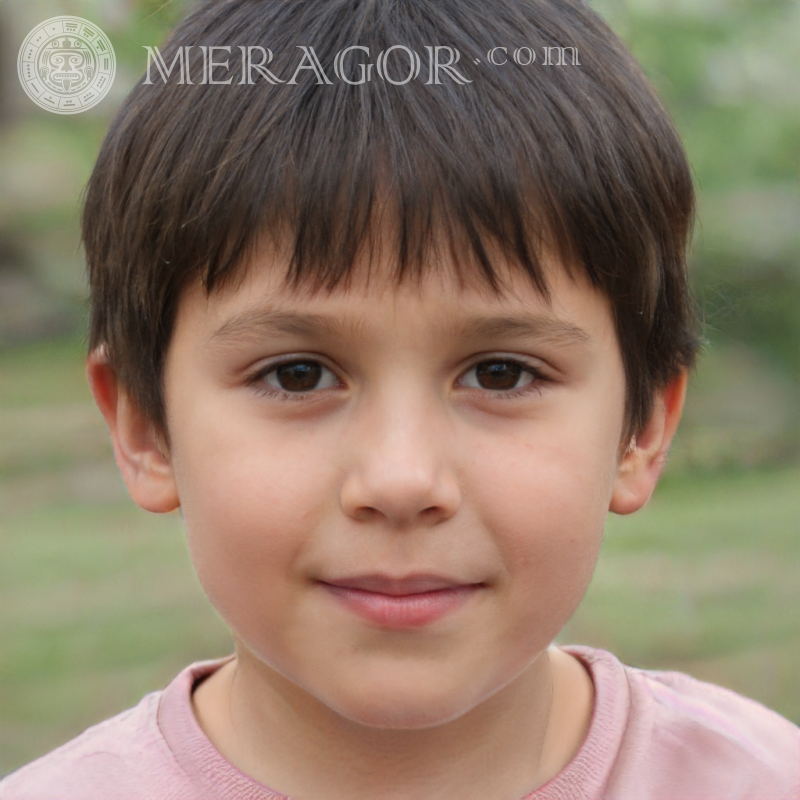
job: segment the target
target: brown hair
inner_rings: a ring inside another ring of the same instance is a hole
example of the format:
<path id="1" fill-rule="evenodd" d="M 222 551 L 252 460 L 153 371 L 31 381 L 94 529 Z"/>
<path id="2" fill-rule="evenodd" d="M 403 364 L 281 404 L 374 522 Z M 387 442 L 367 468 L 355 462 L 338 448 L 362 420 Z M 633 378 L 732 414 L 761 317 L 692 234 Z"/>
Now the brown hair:
<path id="1" fill-rule="evenodd" d="M 162 52 L 168 66 L 182 47 L 192 46 L 194 84 L 180 83 L 176 68 L 166 81 L 152 68 L 151 85 L 143 75 L 113 120 L 87 188 L 82 226 L 91 288 L 90 349 L 103 344 L 119 378 L 145 413 L 164 431 L 163 365 L 181 292 L 189 280 L 202 278 L 209 293 L 236 274 L 260 233 L 289 231 L 291 240 L 287 285 L 332 289 L 348 277 L 371 232 L 376 208 L 388 191 L 397 238 L 397 278 L 421 277 L 431 266 L 425 255 L 444 232 L 451 245 L 464 242 L 480 277 L 496 292 L 500 281 L 487 252 L 495 245 L 547 295 L 541 260 L 545 248 L 570 269 L 581 269 L 611 300 L 627 379 L 626 432 L 633 434 L 649 419 L 655 391 L 693 362 L 698 344 L 696 319 L 688 287 L 685 255 L 693 218 L 693 190 L 688 162 L 671 120 L 632 56 L 596 14 L 578 0 L 262 0 L 207 1 L 176 28 Z M 375 63 L 380 52 L 401 44 L 420 56 L 420 75 L 399 86 L 413 62 L 408 52 L 395 48 L 366 83 L 350 85 L 333 69 L 337 52 L 352 44 L 370 48 L 353 60 Z M 267 47 L 276 55 L 268 68 L 285 83 L 271 83 L 254 69 L 253 84 L 241 83 L 243 46 Z M 215 69 L 214 80 L 232 80 L 224 86 L 198 82 L 199 45 L 231 47 L 214 55 L 230 67 Z M 437 44 L 451 47 L 463 56 L 455 67 L 468 84 L 443 71 L 435 84 L 428 66 Z M 313 69 L 296 70 L 304 55 L 299 46 L 312 47 L 328 84 Z M 543 47 L 576 49 L 549 53 L 567 56 L 562 66 L 542 64 Z M 525 45 L 538 53 L 528 67 L 514 63 L 514 49 Z M 495 52 L 499 66 L 486 60 L 492 47 L 506 47 Z"/>

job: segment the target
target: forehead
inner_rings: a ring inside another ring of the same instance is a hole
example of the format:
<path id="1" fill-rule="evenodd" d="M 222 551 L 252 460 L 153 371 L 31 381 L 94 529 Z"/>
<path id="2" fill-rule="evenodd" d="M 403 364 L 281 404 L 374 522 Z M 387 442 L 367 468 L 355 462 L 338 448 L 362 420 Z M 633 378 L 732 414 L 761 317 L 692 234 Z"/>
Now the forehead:
<path id="1" fill-rule="evenodd" d="M 294 335 L 373 340 L 379 335 L 436 336 L 474 340 L 529 336 L 558 343 L 575 344 L 609 336 L 616 341 L 608 298 L 591 286 L 584 274 L 566 270 L 554 257 L 542 259 L 547 290 L 543 293 L 523 270 L 494 253 L 493 264 L 499 287 L 493 288 L 474 263 L 456 261 L 456 257 L 433 253 L 422 274 L 398 281 L 393 257 L 361 258 L 344 280 L 331 289 L 307 281 L 294 285 L 287 279 L 288 255 L 271 244 L 258 246 L 236 279 L 206 295 L 200 284 L 190 287 L 181 302 L 178 319 L 191 318 L 209 344 L 223 345 L 246 339 Z"/>

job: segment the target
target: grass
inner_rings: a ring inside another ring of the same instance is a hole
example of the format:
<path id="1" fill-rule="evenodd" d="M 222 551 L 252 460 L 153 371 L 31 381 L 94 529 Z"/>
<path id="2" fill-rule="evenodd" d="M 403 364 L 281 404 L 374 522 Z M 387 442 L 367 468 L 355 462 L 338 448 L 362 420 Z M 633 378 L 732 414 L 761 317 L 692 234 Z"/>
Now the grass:
<path id="1" fill-rule="evenodd" d="M 0 659 L 0 719 L 0 773 L 5 773 L 71 737 L 84 728 L 137 702 L 142 695 L 163 685 L 190 661 L 223 655 L 230 650 L 230 636 L 204 597 L 191 569 L 178 516 L 154 517 L 124 501 L 102 507 L 79 505 L 32 509 L 6 517 L 0 550 L 0 622 L 3 643 Z"/>
<path id="2" fill-rule="evenodd" d="M 82 366 L 86 346 L 78 337 L 33 344 L 6 350 L 0 353 L 0 406 L 3 410 L 91 402 L 91 396 Z"/>
<path id="3" fill-rule="evenodd" d="M 99 415 L 91 409 L 82 374 L 82 347 L 75 341 L 14 350 L 0 358 L 1 441 L 0 471 L 3 481 L 3 531 L 0 540 L 0 774 L 4 774 L 76 735 L 84 728 L 136 703 L 144 693 L 161 688 L 189 661 L 221 656 L 230 650 L 230 636 L 204 596 L 191 568 L 178 515 L 152 516 L 132 505 L 117 477 Z M 630 664 L 661 669 L 678 669 L 733 688 L 800 722 L 800 575 L 800 509 L 800 471 L 788 468 L 769 472 L 668 476 L 648 508 L 630 518 L 610 518 L 603 553 L 586 599 L 559 640 L 605 647 Z"/>
<path id="4" fill-rule="evenodd" d="M 645 510 L 627 518 L 610 517 L 604 550 L 585 601 L 560 638 L 564 641 L 580 642 L 610 649 L 630 664 L 657 669 L 678 669 L 737 690 L 800 722 L 800 691 L 796 679 L 800 665 L 800 543 L 797 534 L 800 518 L 800 471 L 788 470 L 727 475 L 687 476 L 665 483 Z"/>

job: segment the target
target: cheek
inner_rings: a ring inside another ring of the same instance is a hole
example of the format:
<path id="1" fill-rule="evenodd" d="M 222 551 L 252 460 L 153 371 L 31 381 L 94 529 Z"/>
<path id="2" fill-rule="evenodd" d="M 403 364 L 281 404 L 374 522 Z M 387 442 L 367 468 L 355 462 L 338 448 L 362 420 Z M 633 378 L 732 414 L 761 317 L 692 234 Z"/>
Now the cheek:
<path id="1" fill-rule="evenodd" d="M 505 454 L 503 458 L 475 473 L 472 493 L 479 504 L 478 511 L 486 528 L 493 533 L 502 556 L 506 573 L 510 576 L 522 602 L 530 602 L 530 614 L 540 617 L 539 624 L 552 620 L 555 630 L 569 618 L 579 603 L 590 581 L 600 551 L 613 477 L 613 446 L 576 431 L 575 435 L 542 436 L 494 449 Z"/>
<path id="2" fill-rule="evenodd" d="M 306 457 L 302 444 L 236 436 L 236 430 L 230 428 L 225 432 L 207 432 L 203 442 L 177 448 L 176 475 L 188 545 L 198 577 L 211 602 L 236 634 L 257 624 L 263 627 L 270 617 L 263 611 L 285 605 L 286 587 L 298 565 L 323 512 L 321 502 L 327 495 L 325 488 L 330 481 L 324 459 Z"/>
<path id="3" fill-rule="evenodd" d="M 490 439 L 477 443 L 471 463 L 471 496 L 483 499 L 486 526 L 491 528 L 493 519 L 504 520 L 503 528 L 511 529 L 545 528 L 572 537 L 578 537 L 586 526 L 593 527 L 592 522 L 603 521 L 607 513 L 616 467 L 616 439 L 602 428 L 578 425 L 569 420 L 562 426 L 534 426 L 527 432 L 506 437 L 501 441 Z"/>

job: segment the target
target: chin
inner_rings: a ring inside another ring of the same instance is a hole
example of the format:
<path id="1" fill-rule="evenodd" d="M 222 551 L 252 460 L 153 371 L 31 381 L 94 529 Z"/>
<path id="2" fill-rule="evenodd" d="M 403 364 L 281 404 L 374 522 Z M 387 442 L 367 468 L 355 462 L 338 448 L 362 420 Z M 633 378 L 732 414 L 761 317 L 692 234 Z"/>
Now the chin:
<path id="1" fill-rule="evenodd" d="M 430 729 L 446 724 L 462 716 L 468 709 L 460 708 L 456 711 L 449 709 L 411 708 L 403 704 L 387 705 L 380 707 L 373 706 L 354 709 L 344 715 L 357 724 L 367 727 L 386 730 L 405 731 Z"/>
<path id="2" fill-rule="evenodd" d="M 472 695 L 459 697 L 456 693 L 445 695 L 432 691 L 424 692 L 414 687 L 373 687 L 372 691 L 363 686 L 358 688 L 358 695 L 347 698 L 340 698 L 340 702 L 329 704 L 338 714 L 356 724 L 379 729 L 394 730 L 421 730 L 446 724 L 464 715 L 481 701 Z"/>

